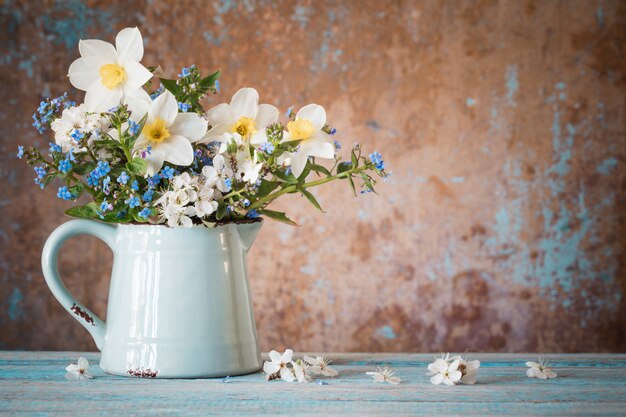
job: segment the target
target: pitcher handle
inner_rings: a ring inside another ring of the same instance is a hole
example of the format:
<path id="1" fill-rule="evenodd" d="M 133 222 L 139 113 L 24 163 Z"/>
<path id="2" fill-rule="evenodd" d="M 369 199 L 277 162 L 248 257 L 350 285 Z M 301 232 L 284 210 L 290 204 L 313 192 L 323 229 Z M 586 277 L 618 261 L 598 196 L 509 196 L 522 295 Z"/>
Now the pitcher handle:
<path id="1" fill-rule="evenodd" d="M 42 254 L 42 268 L 45 280 L 54 296 L 60 303 L 81 325 L 87 329 L 93 338 L 98 349 L 102 351 L 106 329 L 106 323 L 100 319 L 82 304 L 70 293 L 60 277 L 58 269 L 58 257 L 59 251 L 64 242 L 71 237 L 83 234 L 91 235 L 100 238 L 114 251 L 116 236 L 116 230 L 114 226 L 87 220 L 72 220 L 65 223 L 54 230 L 45 243 Z"/>

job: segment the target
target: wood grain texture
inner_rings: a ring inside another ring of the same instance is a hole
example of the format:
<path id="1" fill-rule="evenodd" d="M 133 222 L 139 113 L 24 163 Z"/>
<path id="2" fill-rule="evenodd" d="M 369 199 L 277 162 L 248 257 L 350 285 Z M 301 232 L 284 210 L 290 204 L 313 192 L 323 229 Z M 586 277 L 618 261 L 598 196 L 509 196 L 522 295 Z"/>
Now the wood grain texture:
<path id="1" fill-rule="evenodd" d="M 218 379 L 200 380 L 148 380 L 116 377 L 103 373 L 96 364 L 100 355 L 93 353 L 63 352 L 6 352 L 0 352 L 0 415 L 40 416 L 179 415 L 199 416 L 214 415 L 326 415 L 353 416 L 376 415 L 440 415 L 481 416 L 494 415 L 607 416 L 622 415 L 626 406 L 626 355 L 611 355 L 605 354 L 549 355 L 549 359 L 559 378 L 545 381 L 526 378 L 524 361 L 536 359 L 534 355 L 478 354 L 473 356 L 481 361 L 477 385 L 433 386 L 425 374 L 427 365 L 433 359 L 431 354 L 324 354 L 334 359 L 334 366 L 341 374 L 335 378 L 323 378 L 329 385 L 307 384 L 291 384 L 280 381 L 267 382 L 261 373 L 234 378 L 227 384 Z M 95 379 L 88 381 L 65 381 L 64 367 L 75 362 L 80 355 L 90 359 Z M 376 384 L 364 373 L 384 364 L 392 367 L 402 379 L 401 385 Z"/>
<path id="2" fill-rule="evenodd" d="M 176 77 L 181 67 L 195 64 L 205 73 L 221 67 L 223 93 L 206 101 L 208 107 L 227 100 L 240 87 L 255 86 L 264 102 L 275 103 L 281 111 L 313 102 L 324 105 L 345 153 L 357 139 L 365 148 L 380 151 L 394 176 L 379 188 L 380 195 L 353 196 L 344 182 L 313 191 L 327 213 L 316 212 L 302 197 L 290 196 L 278 204 L 302 225 L 296 228 L 267 221 L 250 253 L 250 279 L 261 347 L 266 350 L 290 346 L 299 350 L 418 352 L 449 350 L 564 352 L 626 351 L 626 26 L 626 3 L 622 0 L 219 0 L 137 0 L 4 0 L 0 12 L 0 349 L 94 350 L 92 339 L 54 300 L 42 280 L 39 257 L 46 238 L 62 221 L 68 204 L 55 198 L 56 187 L 42 192 L 33 184 L 33 171 L 15 157 L 17 145 L 46 145 L 50 137 L 37 135 L 29 119 L 43 95 L 60 95 L 66 90 L 73 99 L 82 100 L 83 93 L 69 88 L 66 69 L 77 56 L 79 38 L 114 40 L 117 30 L 138 25 L 145 38 L 145 65 L 161 64 L 169 77 Z M 111 255 L 102 243 L 83 236 L 69 241 L 62 254 L 61 273 L 79 300 L 105 319 Z"/>

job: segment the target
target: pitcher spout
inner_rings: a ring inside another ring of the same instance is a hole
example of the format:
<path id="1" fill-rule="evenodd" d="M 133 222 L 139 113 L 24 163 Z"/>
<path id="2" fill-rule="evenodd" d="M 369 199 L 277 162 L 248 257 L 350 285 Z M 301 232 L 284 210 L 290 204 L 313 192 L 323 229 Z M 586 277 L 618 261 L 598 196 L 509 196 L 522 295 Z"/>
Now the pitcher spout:
<path id="1" fill-rule="evenodd" d="M 243 249 L 247 252 L 253 243 L 258 233 L 262 226 L 263 221 L 257 221 L 259 222 L 240 224 L 235 225 L 236 230 L 238 231 L 241 242 Z"/>

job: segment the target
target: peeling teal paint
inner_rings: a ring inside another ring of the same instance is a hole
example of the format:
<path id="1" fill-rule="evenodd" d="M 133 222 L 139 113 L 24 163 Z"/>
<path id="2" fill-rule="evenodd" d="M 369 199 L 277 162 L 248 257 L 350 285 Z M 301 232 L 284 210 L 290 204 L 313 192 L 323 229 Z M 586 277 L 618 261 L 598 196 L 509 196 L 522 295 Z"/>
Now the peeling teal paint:
<path id="1" fill-rule="evenodd" d="M 305 29 L 308 24 L 309 18 L 312 13 L 311 9 L 309 7 L 297 5 L 294 9 L 291 19 L 295 22 L 299 23 L 301 29 Z"/>
<path id="2" fill-rule="evenodd" d="M 392 327 L 388 325 L 386 325 L 379 328 L 377 334 L 386 339 L 395 339 L 397 336 L 394 331 Z"/>
<path id="3" fill-rule="evenodd" d="M 611 173 L 616 167 L 618 163 L 618 161 L 615 157 L 612 157 L 605 159 L 596 169 L 597 172 L 603 175 L 610 175 Z"/>
<path id="4" fill-rule="evenodd" d="M 115 21 L 113 14 L 110 12 L 96 7 L 91 8 L 83 2 L 76 0 L 68 0 L 66 1 L 56 0 L 53 7 L 44 8 L 45 12 L 40 17 L 45 31 L 53 35 L 51 39 L 54 44 L 63 45 L 69 50 L 73 50 L 77 49 L 79 40 L 84 39 L 87 35 L 87 31 L 93 26 L 97 26 L 108 33 L 112 32 Z"/>
<path id="5" fill-rule="evenodd" d="M 15 287 L 12 292 L 8 299 L 8 313 L 9 319 L 13 321 L 22 318 L 24 315 L 24 311 L 21 302 L 23 301 L 24 297 L 21 291 L 18 287 Z"/>
<path id="6" fill-rule="evenodd" d="M 506 76 L 506 80 L 507 98 L 509 105 L 515 107 L 516 105 L 515 100 L 515 96 L 519 89 L 519 84 L 517 70 L 517 65 L 511 65 L 507 67 Z"/>
<path id="7" fill-rule="evenodd" d="M 597 25 L 598 25 L 600 29 L 604 29 L 605 25 L 605 20 L 604 13 L 603 9 L 601 5 L 599 5 L 596 10 L 595 16 L 596 18 Z"/>
<path id="8" fill-rule="evenodd" d="M 476 104 L 476 100 L 473 98 L 469 98 L 469 96 L 466 100 L 466 106 L 471 107 L 475 105 Z"/>

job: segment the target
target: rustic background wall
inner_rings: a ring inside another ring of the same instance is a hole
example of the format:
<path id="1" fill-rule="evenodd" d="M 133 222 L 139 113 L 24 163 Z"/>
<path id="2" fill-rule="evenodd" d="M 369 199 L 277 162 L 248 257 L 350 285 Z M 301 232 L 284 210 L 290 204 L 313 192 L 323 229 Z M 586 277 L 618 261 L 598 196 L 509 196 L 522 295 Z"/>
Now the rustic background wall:
<path id="1" fill-rule="evenodd" d="M 226 100 L 241 86 L 256 86 L 263 100 L 282 108 L 315 102 L 325 106 L 346 149 L 355 140 L 382 153 L 394 176 L 379 188 L 381 194 L 352 197 L 347 184 L 340 183 L 316 192 L 327 213 L 317 213 L 297 196 L 281 204 L 302 225 L 298 229 L 267 221 L 250 255 L 251 282 L 262 350 L 287 346 L 299 350 L 348 351 L 624 351 L 626 347 L 626 228 L 624 204 L 626 192 L 626 5 L 618 0 L 470 1 L 156 1 L 4 1 L 0 7 L 0 208 L 0 349 L 96 349 L 89 336 L 55 301 L 42 280 L 39 257 L 45 238 L 64 218 L 65 203 L 55 198 L 54 190 L 41 191 L 32 184 L 33 172 L 15 157 L 17 145 L 49 142 L 30 127 L 30 117 L 41 97 L 69 92 L 73 98 L 82 99 L 65 78 L 69 64 L 78 56 L 77 43 L 80 38 L 100 38 L 112 41 L 120 28 L 137 25 L 145 36 L 145 64 L 162 64 L 170 77 L 193 62 L 204 71 L 222 69 L 223 96 L 211 98 L 210 105 Z M 105 314 L 111 254 L 101 242 L 86 237 L 73 239 L 64 249 L 61 272 L 72 291 L 103 318 Z"/>

